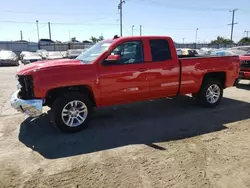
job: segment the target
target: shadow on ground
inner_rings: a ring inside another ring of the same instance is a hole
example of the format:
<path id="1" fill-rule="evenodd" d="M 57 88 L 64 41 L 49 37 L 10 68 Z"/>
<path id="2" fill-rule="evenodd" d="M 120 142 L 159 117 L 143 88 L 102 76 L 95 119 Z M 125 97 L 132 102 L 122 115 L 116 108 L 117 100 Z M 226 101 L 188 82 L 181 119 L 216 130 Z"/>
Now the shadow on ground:
<path id="1" fill-rule="evenodd" d="M 243 83 L 245 84 L 239 83 L 237 86 L 238 89 L 250 90 L 250 85 L 248 84 L 247 84 Z"/>
<path id="2" fill-rule="evenodd" d="M 26 119 L 21 125 L 20 129 L 19 140 L 28 147 L 33 149 L 46 158 L 54 159 L 72 156 L 110 149 L 131 144 L 145 144 L 153 148 L 161 150 L 165 148 L 160 148 L 153 143 L 182 139 L 226 129 L 225 124 L 250 118 L 250 104 L 235 100 L 224 98 L 222 104 L 215 109 L 205 109 L 195 105 L 194 101 L 189 97 L 180 97 L 174 100 L 166 99 L 145 102 L 109 108 L 105 108 L 97 110 L 88 128 L 82 132 L 74 134 L 65 134 L 57 132 L 51 125 L 47 114 L 35 119 Z"/>

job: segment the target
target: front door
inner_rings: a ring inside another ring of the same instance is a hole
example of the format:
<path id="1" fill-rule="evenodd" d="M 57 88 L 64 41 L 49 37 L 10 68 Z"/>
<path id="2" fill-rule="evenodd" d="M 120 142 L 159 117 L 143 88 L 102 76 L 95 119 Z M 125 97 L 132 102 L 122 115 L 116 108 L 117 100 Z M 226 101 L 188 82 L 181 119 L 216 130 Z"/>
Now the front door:
<path id="1" fill-rule="evenodd" d="M 147 80 L 147 72 L 145 68 L 144 58 L 143 40 L 137 40 L 135 41 L 128 41 L 123 43 L 118 46 L 112 51 L 110 55 L 120 55 L 120 61 L 113 63 L 102 63 L 99 68 L 100 74 L 101 100 L 101 105 L 113 105 L 122 103 L 126 103 L 143 100 L 149 98 L 149 84 Z"/>

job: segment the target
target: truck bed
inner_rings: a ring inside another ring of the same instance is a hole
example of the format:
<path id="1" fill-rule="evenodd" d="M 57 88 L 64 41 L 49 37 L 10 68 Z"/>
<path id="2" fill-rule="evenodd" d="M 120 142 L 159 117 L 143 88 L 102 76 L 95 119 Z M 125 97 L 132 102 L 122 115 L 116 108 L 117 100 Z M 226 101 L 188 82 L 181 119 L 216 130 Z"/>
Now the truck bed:
<path id="1" fill-rule="evenodd" d="M 207 73 L 208 71 L 211 75 L 211 73 L 216 72 L 220 72 L 224 74 L 225 74 L 225 79 L 227 80 L 225 84 L 225 88 L 226 87 L 232 86 L 237 78 L 235 76 L 235 69 L 232 68 L 234 67 L 239 66 L 239 57 L 237 56 L 198 56 L 194 57 L 185 57 L 179 59 L 179 61 L 181 69 L 181 82 L 180 93 L 186 93 L 191 90 L 193 94 L 194 93 L 198 92 L 201 86 L 202 82 L 201 76 L 199 76 Z"/>

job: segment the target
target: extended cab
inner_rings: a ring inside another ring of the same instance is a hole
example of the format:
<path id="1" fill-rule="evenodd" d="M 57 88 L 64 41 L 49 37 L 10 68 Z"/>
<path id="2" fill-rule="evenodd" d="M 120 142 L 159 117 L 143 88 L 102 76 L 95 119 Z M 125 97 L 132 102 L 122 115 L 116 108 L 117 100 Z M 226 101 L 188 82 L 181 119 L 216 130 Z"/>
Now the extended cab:
<path id="1" fill-rule="evenodd" d="M 12 95 L 11 103 L 14 108 L 27 114 L 32 117 L 39 116 L 42 112 L 42 106 L 49 106 L 52 110 L 52 120 L 58 129 L 65 132 L 73 132 L 78 131 L 85 127 L 91 113 L 92 107 L 102 107 L 145 100 L 176 96 L 177 95 L 193 94 L 200 104 L 206 107 L 214 107 L 219 104 L 223 95 L 223 89 L 233 86 L 237 80 L 239 75 L 239 60 L 238 56 L 219 57 L 200 57 L 179 59 L 177 55 L 173 41 L 170 37 L 148 36 L 142 36 L 140 37 L 123 37 L 111 40 L 106 40 L 99 42 L 75 59 L 67 59 L 43 61 L 27 65 L 17 72 L 18 84 L 19 90 Z"/>

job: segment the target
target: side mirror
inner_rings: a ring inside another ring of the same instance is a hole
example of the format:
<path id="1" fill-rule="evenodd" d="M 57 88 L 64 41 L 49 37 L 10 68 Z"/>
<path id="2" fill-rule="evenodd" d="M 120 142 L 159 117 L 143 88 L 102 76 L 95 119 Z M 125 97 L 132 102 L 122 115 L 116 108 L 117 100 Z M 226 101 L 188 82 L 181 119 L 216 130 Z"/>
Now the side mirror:
<path id="1" fill-rule="evenodd" d="M 109 63 L 114 63 L 120 61 L 120 55 L 110 55 L 104 60 Z"/>

